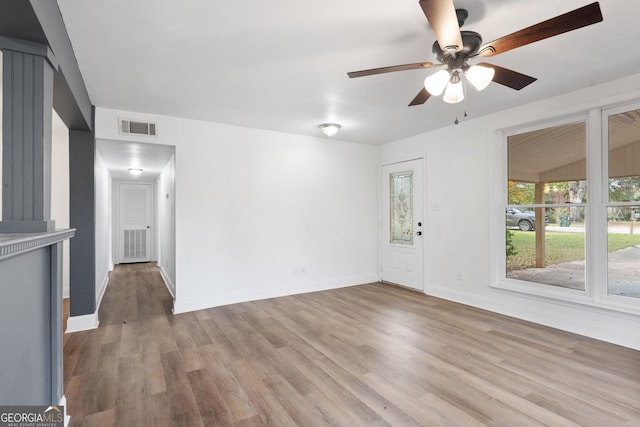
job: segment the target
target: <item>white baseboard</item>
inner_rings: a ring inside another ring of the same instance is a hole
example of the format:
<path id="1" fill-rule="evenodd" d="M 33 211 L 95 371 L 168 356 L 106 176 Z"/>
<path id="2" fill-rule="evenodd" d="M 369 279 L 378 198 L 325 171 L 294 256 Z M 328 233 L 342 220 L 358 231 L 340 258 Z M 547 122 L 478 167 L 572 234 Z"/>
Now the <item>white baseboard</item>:
<path id="1" fill-rule="evenodd" d="M 67 327 L 64 333 L 69 333 L 82 331 L 86 330 L 95 329 L 99 326 L 98 312 L 97 309 L 94 313 L 85 315 L 75 316 L 70 316 L 67 321 Z"/>
<path id="2" fill-rule="evenodd" d="M 175 301 L 175 295 L 174 288 L 175 290 L 175 285 L 171 280 L 162 265 L 159 265 L 160 273 L 163 280 L 169 292 L 172 296 Z"/>
<path id="3" fill-rule="evenodd" d="M 98 292 L 96 300 L 96 309 L 94 313 L 85 315 L 75 316 L 70 316 L 67 321 L 67 326 L 65 333 L 77 332 L 86 330 L 95 329 L 99 326 L 99 321 L 98 312 L 108 284 L 110 273 L 113 269 L 113 265 L 110 270 L 105 274 L 100 286 L 97 290 Z"/>
<path id="4" fill-rule="evenodd" d="M 98 296 L 96 300 L 96 312 L 97 312 L 101 304 L 101 302 L 107 288 L 110 275 L 110 273 L 113 269 L 113 267 L 112 266 L 111 270 L 107 271 L 104 276 L 100 286 L 98 289 Z"/>
<path id="5" fill-rule="evenodd" d="M 64 408 L 64 427 L 68 427 L 70 423 L 70 418 L 71 418 L 67 413 L 67 402 L 66 397 L 64 394 L 58 403 L 58 406 L 63 406 Z"/>
<path id="6" fill-rule="evenodd" d="M 368 283 L 377 282 L 378 278 L 377 274 L 364 274 L 326 280 L 305 282 L 300 281 L 290 285 L 282 287 L 262 288 L 261 289 L 255 288 L 248 292 L 239 289 L 223 294 L 219 293 L 206 295 L 202 295 L 197 298 L 179 298 L 174 299 L 174 306 L 173 313 L 178 314 L 198 310 L 238 303 L 292 295 L 334 289 Z"/>
<path id="7" fill-rule="evenodd" d="M 426 294 L 535 323 L 637 350 L 640 350 L 640 316 L 589 306 L 584 306 L 564 301 L 551 300 L 540 297 L 519 295 L 508 292 L 495 291 L 500 295 L 480 296 L 461 291 L 434 286 L 425 288 Z"/>

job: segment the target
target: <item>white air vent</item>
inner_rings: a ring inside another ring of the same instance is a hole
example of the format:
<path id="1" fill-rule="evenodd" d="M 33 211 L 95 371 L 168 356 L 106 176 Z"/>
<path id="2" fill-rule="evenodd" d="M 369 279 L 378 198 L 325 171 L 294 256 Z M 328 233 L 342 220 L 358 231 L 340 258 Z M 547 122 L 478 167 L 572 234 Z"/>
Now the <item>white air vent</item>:
<path id="1" fill-rule="evenodd" d="M 146 247 L 146 229 L 139 229 L 137 230 L 124 230 L 124 260 L 127 261 L 143 259 L 147 258 Z"/>
<path id="2" fill-rule="evenodd" d="M 156 123 L 148 122 L 143 122 L 119 119 L 119 132 L 122 134 L 145 135 L 148 136 L 157 136 L 156 129 Z"/>

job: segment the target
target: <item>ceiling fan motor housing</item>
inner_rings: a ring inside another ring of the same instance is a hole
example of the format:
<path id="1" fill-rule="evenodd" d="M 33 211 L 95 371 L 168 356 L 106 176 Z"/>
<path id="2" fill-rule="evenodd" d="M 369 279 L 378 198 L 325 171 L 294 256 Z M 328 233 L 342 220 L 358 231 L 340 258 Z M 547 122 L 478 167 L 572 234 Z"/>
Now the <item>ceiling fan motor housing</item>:
<path id="1" fill-rule="evenodd" d="M 438 61 L 447 65 L 453 60 L 461 57 L 465 59 L 476 54 L 482 44 L 482 38 L 479 33 L 471 31 L 461 31 L 461 35 L 463 43 L 463 48 L 459 51 L 455 53 L 455 55 L 447 51 L 443 51 L 437 41 L 435 41 L 432 47 L 432 51 Z"/>

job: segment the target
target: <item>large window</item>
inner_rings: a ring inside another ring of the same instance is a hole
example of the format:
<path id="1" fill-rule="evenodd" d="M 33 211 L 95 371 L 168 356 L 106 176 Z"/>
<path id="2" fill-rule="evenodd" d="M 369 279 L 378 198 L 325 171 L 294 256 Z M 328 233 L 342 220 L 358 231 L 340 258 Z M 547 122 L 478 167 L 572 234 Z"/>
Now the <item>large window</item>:
<path id="1" fill-rule="evenodd" d="M 608 294 L 625 297 L 640 298 L 640 224 L 636 224 L 640 216 L 640 109 L 631 111 L 615 112 L 607 116 L 608 168 L 607 241 L 608 252 L 607 267 Z"/>
<path id="2" fill-rule="evenodd" d="M 508 159 L 508 182 L 506 218 L 506 237 L 508 246 L 506 268 L 506 277 L 531 282 L 580 290 L 585 290 L 585 209 L 587 197 L 586 156 L 586 123 L 582 121 L 509 136 L 507 141 Z"/>
<path id="3" fill-rule="evenodd" d="M 505 221 L 504 237 L 505 263 L 502 270 L 502 286 L 530 292 L 570 298 L 587 299 L 592 303 L 629 307 L 635 311 L 640 301 L 640 107 L 621 107 L 599 112 L 593 109 L 587 118 L 507 135 L 506 146 Z"/>

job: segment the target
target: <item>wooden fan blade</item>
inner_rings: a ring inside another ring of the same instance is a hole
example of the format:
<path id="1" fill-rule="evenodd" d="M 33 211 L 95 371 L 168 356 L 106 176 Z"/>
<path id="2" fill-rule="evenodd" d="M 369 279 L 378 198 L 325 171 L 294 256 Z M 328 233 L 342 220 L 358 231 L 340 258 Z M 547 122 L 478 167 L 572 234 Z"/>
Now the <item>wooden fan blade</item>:
<path id="1" fill-rule="evenodd" d="M 419 3 L 436 36 L 437 41 L 443 51 L 452 50 L 459 51 L 463 48 L 463 44 L 455 8 L 452 0 L 420 0 Z"/>
<path id="2" fill-rule="evenodd" d="M 536 81 L 537 79 L 509 69 L 487 63 L 480 63 L 476 65 L 493 68 L 496 72 L 492 81 L 511 88 L 517 90 L 521 89 Z"/>
<path id="3" fill-rule="evenodd" d="M 539 23 L 508 35 L 481 46 L 477 55 L 488 57 L 492 56 L 541 40 L 561 34 L 590 25 L 603 21 L 603 19 L 599 4 L 600 3 L 596 2 Z"/>
<path id="4" fill-rule="evenodd" d="M 424 88 L 421 89 L 421 90 L 415 98 L 410 102 L 409 106 L 412 106 L 424 104 L 429 98 L 431 96 L 429 92 Z"/>
<path id="5" fill-rule="evenodd" d="M 352 72 L 347 73 L 350 78 L 360 77 L 385 73 L 408 70 L 415 69 L 419 69 L 430 68 L 435 65 L 431 62 L 419 62 L 421 63 L 416 63 L 400 65 L 384 67 Z"/>

